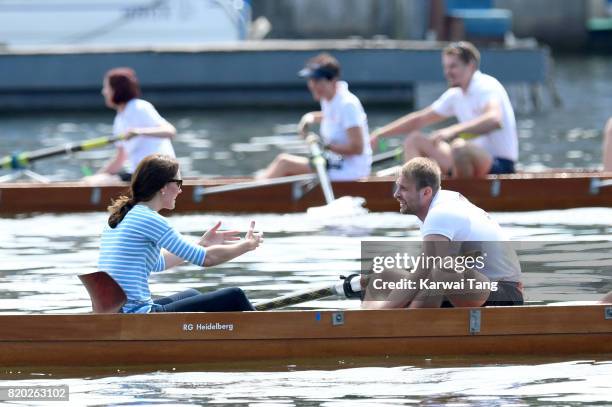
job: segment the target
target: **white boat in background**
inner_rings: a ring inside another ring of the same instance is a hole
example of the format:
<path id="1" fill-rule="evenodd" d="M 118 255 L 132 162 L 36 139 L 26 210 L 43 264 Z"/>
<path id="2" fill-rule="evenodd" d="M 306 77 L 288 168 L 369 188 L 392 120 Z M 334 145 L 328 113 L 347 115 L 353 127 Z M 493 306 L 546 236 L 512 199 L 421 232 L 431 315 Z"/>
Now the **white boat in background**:
<path id="1" fill-rule="evenodd" d="M 9 48 L 23 48 L 47 46 L 69 46 L 73 45 L 96 46 L 131 47 L 195 44 L 209 42 L 227 42 L 247 39 L 251 18 L 251 9 L 250 0 L 57 0 L 0 0 L 0 45 Z"/>

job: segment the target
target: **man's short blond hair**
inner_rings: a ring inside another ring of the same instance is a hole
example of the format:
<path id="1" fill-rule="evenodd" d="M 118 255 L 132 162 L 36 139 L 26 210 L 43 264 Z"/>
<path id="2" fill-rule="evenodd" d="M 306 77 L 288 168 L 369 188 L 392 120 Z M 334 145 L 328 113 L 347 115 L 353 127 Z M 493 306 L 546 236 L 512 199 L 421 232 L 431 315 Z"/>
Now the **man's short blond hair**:
<path id="1" fill-rule="evenodd" d="M 431 187 L 434 194 L 441 188 L 441 171 L 439 165 L 434 161 L 430 159 L 421 157 L 417 157 L 410 160 L 402 166 L 401 175 L 406 178 L 412 180 L 416 185 L 418 191 L 425 187 Z"/>
<path id="2" fill-rule="evenodd" d="M 480 53 L 476 47 L 471 43 L 467 41 L 458 41 L 460 42 L 455 42 L 448 45 L 443 49 L 443 55 L 454 55 L 458 57 L 463 63 L 468 64 L 472 61 L 478 69 L 480 65 Z"/>

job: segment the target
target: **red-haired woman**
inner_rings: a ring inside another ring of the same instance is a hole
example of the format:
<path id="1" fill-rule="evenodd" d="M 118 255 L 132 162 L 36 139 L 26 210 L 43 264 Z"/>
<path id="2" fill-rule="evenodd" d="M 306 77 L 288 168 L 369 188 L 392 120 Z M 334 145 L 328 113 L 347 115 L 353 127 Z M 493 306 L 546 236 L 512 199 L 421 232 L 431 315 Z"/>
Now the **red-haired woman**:
<path id="1" fill-rule="evenodd" d="M 176 128 L 163 118 L 157 111 L 152 104 L 140 98 L 140 85 L 135 73 L 131 68 L 122 67 L 109 70 L 104 76 L 102 92 L 107 107 L 117 111 L 113 125 L 113 132 L 114 136 L 123 135 L 127 137 L 125 141 L 117 143 L 117 151 L 115 157 L 104 166 L 96 175 L 88 177 L 85 180 L 91 183 L 99 183 L 112 180 L 118 180 L 129 181 L 139 162 L 146 156 L 156 153 L 174 157 L 175 155 L 171 141 L 176 135 Z"/>

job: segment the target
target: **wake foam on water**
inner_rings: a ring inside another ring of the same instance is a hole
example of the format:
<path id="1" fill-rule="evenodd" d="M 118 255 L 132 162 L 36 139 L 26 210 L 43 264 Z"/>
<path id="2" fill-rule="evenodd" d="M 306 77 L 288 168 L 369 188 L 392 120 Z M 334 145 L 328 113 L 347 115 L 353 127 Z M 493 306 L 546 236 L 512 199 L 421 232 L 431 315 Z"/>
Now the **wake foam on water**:
<path id="1" fill-rule="evenodd" d="M 314 216 L 322 218 L 326 218 L 349 217 L 367 214 L 369 211 L 364 207 L 365 203 L 365 199 L 361 197 L 344 196 L 337 199 L 326 205 L 317 207 L 312 207 L 307 209 L 307 216 Z"/>

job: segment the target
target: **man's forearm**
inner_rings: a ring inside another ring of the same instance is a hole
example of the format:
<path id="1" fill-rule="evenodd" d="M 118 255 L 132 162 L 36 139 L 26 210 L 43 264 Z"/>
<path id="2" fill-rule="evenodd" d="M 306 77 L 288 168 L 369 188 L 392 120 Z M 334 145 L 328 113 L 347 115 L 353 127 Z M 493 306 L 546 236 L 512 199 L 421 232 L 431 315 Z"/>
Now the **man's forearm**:
<path id="1" fill-rule="evenodd" d="M 410 113 L 374 131 L 373 134 L 378 137 L 386 137 L 408 133 L 420 129 L 419 121 L 418 116 L 413 113 Z"/>
<path id="2" fill-rule="evenodd" d="M 490 133 L 501 128 L 501 122 L 494 114 L 488 114 L 463 123 L 458 123 L 448 127 L 447 129 L 451 131 L 455 134 L 455 137 L 459 137 L 462 133 L 468 133 L 481 135 Z"/>

